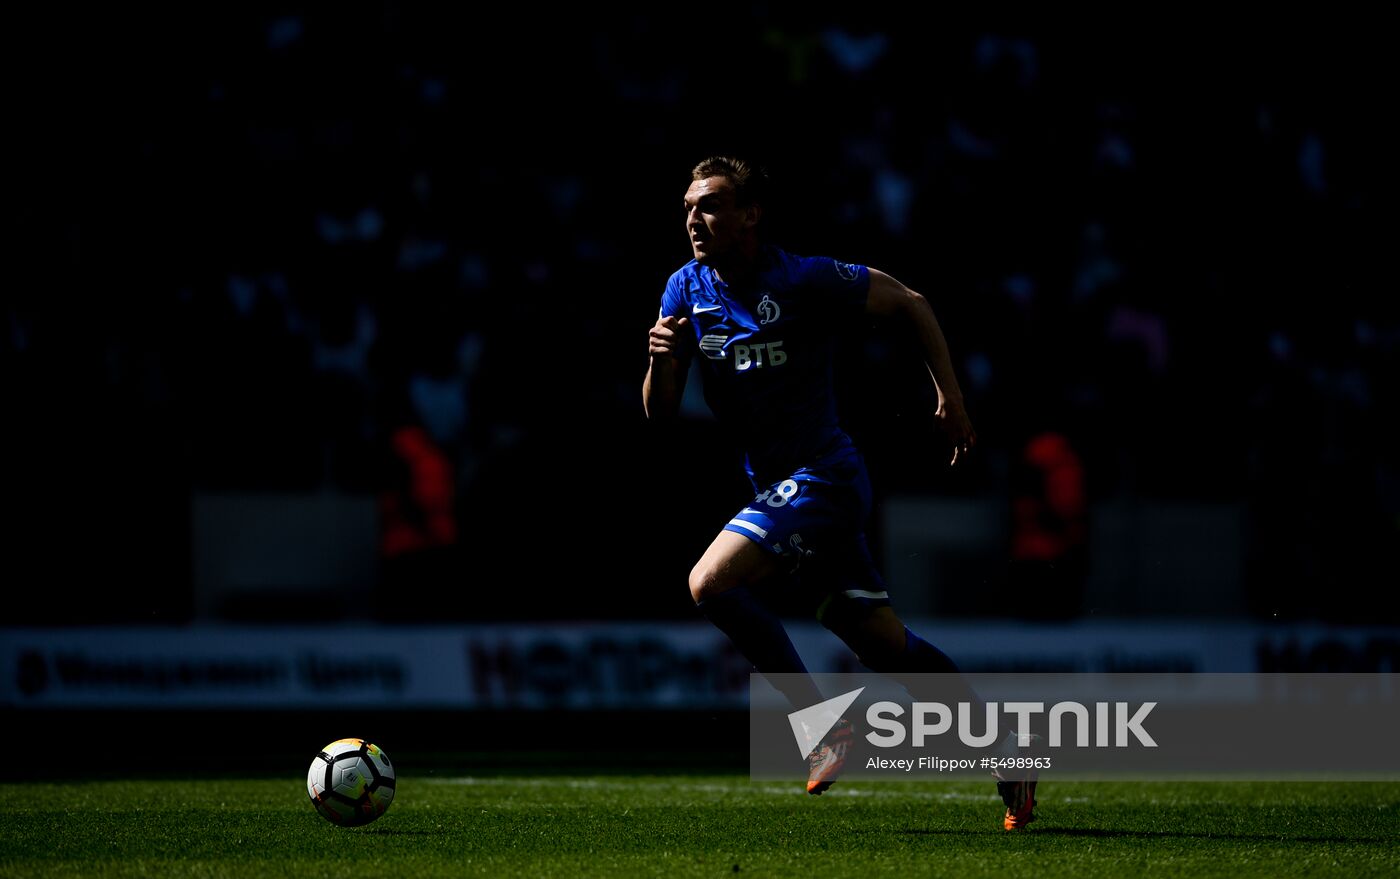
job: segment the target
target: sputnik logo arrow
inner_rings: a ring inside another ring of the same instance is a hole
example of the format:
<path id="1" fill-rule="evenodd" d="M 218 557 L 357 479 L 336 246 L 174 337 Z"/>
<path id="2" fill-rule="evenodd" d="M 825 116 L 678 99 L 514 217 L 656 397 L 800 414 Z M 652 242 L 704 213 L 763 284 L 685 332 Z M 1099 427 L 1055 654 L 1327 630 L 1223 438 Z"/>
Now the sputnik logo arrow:
<path id="1" fill-rule="evenodd" d="M 803 759 L 807 758 L 865 688 L 861 687 L 855 690 L 787 715 L 795 738 Z"/>

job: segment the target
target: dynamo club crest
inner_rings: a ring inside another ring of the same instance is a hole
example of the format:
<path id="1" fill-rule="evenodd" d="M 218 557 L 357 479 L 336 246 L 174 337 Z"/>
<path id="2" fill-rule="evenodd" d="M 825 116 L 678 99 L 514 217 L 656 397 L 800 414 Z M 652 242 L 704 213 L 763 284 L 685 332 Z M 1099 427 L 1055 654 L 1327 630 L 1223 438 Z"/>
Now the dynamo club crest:
<path id="1" fill-rule="evenodd" d="M 771 299 L 769 294 L 765 294 L 757 305 L 757 309 L 760 315 L 760 324 L 765 325 L 775 322 L 781 316 L 781 310 L 777 302 Z"/>

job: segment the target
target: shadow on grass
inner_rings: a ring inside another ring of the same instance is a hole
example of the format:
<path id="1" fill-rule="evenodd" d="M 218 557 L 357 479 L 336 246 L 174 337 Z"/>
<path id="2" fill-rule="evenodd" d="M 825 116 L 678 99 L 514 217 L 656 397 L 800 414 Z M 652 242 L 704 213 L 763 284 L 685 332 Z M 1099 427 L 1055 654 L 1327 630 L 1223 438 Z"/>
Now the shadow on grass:
<path id="1" fill-rule="evenodd" d="M 404 836 L 431 836 L 444 835 L 449 832 L 445 830 L 409 830 L 389 828 L 366 828 L 359 833 L 373 835 Z"/>
<path id="2" fill-rule="evenodd" d="M 1364 844 L 1395 844 L 1395 838 L 1368 836 L 1297 836 L 1263 832 L 1255 834 L 1165 831 L 1114 830 L 1099 828 L 1049 827 L 1042 826 L 1011 833 L 997 828 L 977 829 L 968 828 L 946 829 L 913 828 L 892 832 L 908 836 L 979 836 L 988 835 L 1059 836 L 1110 839 L 1114 838 L 1147 840 L 1158 839 L 1235 840 L 1240 841 L 1312 844 L 1325 843 Z M 875 834 L 889 831 L 854 829 L 845 832 L 856 834 Z"/>
<path id="3" fill-rule="evenodd" d="M 1100 828 L 1042 827 L 1027 829 L 1029 833 L 1066 836 L 1105 838 L 1169 839 L 1174 838 L 1184 839 L 1258 841 L 1313 844 L 1322 843 L 1395 843 L 1395 838 L 1367 836 L 1294 836 L 1286 834 L 1262 832 L 1258 833 L 1224 833 L 1169 831 L 1118 831 Z"/>

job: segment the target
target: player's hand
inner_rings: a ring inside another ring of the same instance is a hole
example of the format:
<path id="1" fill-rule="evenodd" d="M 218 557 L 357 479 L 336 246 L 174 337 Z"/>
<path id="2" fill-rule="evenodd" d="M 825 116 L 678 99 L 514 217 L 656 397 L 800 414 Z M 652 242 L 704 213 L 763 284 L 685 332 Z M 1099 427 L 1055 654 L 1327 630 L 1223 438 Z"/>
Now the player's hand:
<path id="1" fill-rule="evenodd" d="M 944 399 L 935 414 L 935 422 L 938 428 L 954 447 L 950 465 L 956 466 L 960 460 L 966 458 L 976 444 L 976 434 L 960 400 Z"/>
<path id="2" fill-rule="evenodd" d="M 690 319 L 685 317 L 665 316 L 659 319 L 649 332 L 649 353 L 652 358 L 675 358 L 683 354 L 693 341 L 693 335 L 689 329 Z"/>

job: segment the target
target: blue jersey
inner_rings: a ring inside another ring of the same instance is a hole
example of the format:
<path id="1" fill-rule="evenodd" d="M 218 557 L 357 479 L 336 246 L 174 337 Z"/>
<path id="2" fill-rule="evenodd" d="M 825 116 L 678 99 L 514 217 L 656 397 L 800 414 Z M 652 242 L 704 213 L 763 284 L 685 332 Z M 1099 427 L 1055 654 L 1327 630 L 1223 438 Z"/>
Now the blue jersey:
<path id="1" fill-rule="evenodd" d="M 719 419 L 734 432 L 748 456 L 747 470 L 757 483 L 764 483 L 852 449 L 851 439 L 838 426 L 832 369 L 837 344 L 863 316 L 869 287 L 868 268 L 824 258 L 800 257 L 771 246 L 762 249 L 758 273 L 752 284 L 736 289 L 721 281 L 712 270 L 693 260 L 672 275 L 662 296 L 661 316 L 689 317 L 697 341 L 706 401 Z"/>

